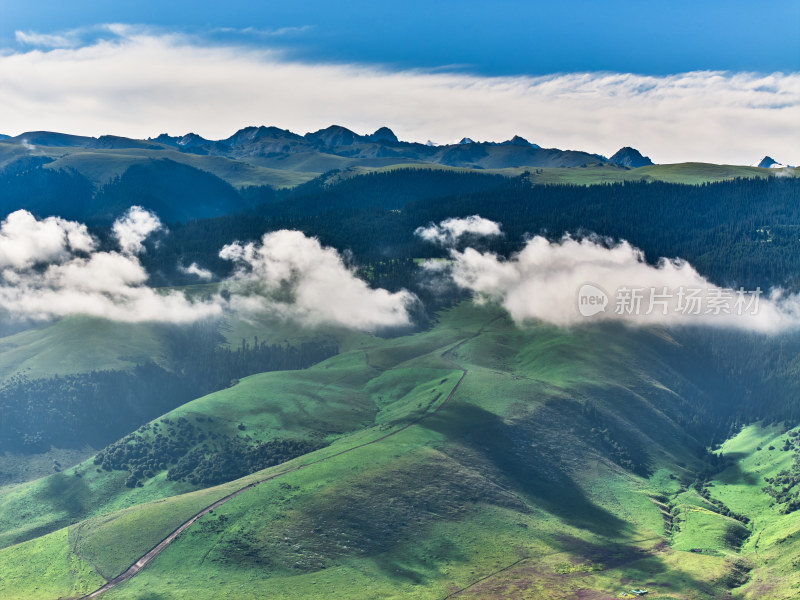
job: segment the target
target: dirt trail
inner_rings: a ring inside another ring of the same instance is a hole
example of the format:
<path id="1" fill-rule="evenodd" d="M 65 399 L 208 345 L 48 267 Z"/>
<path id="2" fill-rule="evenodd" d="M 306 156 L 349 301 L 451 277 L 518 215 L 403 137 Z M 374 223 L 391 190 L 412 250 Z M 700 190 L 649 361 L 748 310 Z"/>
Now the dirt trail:
<path id="1" fill-rule="evenodd" d="M 191 517 L 140 558 L 124 572 L 111 580 L 95 591 L 79 599 L 86 600 L 98 597 L 107 591 L 130 579 L 143 569 L 181 534 L 199 519 L 211 511 L 235 497 L 258 485 L 337 457 L 349 452 L 377 443 L 402 432 L 428 418 L 436 414 L 451 401 L 467 374 L 467 370 L 448 358 L 448 361 L 462 371 L 461 376 L 445 400 L 441 403 L 435 409 L 420 416 L 401 427 L 375 439 L 346 449 L 336 453 L 299 466 L 288 469 L 247 485 L 236 491 L 218 500 Z M 460 341 L 442 353 L 440 357 L 444 358 L 466 343 L 481 335 L 486 328 L 501 317 L 502 315 L 492 319 L 479 328 L 477 332 Z"/>

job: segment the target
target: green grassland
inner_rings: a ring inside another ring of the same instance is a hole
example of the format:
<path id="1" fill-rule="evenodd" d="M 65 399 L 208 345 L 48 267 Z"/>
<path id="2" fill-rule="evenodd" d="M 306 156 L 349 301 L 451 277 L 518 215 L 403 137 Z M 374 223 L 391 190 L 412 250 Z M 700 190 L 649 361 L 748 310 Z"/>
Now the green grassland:
<path id="1" fill-rule="evenodd" d="M 77 464 L 94 455 L 95 451 L 91 446 L 87 445 L 82 448 L 58 448 L 52 447 L 47 451 L 35 453 L 19 453 L 5 452 L 0 455 L 0 488 L 6 485 L 42 478 L 51 474 L 60 466 L 69 466 Z"/>
<path id="2" fill-rule="evenodd" d="M 110 321 L 82 316 L 75 316 L 47 324 L 37 325 L 15 334 L 0 338 L 0 381 L 15 375 L 23 375 L 31 379 L 86 372 L 93 370 L 130 370 L 138 364 L 151 360 L 162 363 L 165 359 L 164 336 L 158 327 Z"/>
<path id="3" fill-rule="evenodd" d="M 657 165 L 628 169 L 612 164 L 601 164 L 584 167 L 514 167 L 498 169 L 479 169 L 481 173 L 505 175 L 511 177 L 516 177 L 528 172 L 532 183 L 545 185 L 552 184 L 590 185 L 628 181 L 661 181 L 671 183 L 698 184 L 709 182 L 724 181 L 739 178 L 765 178 L 779 176 L 798 177 L 798 168 L 777 170 L 735 165 L 721 165 L 705 163 L 678 163 Z M 362 166 L 352 167 L 333 177 L 345 177 L 365 174 L 371 172 L 384 172 L 407 168 L 443 170 L 457 172 L 475 172 L 475 169 L 420 163 L 413 164 L 398 164 L 375 168 Z"/>
<path id="4" fill-rule="evenodd" d="M 86 317 L 71 317 L 55 322 L 29 325 L 26 329 L 0 338 L 0 385 L 8 385 L 22 377 L 32 381 L 99 371 L 133 372 L 137 366 L 152 362 L 171 373 L 180 372 L 186 344 L 174 328 L 157 324 L 131 324 Z M 245 338 L 251 345 L 254 337 L 269 345 L 298 348 L 306 344 L 332 344 L 343 353 L 371 342 L 371 336 L 336 327 L 325 327 L 312 330 L 265 315 L 253 314 L 246 319 L 226 318 L 213 324 L 220 334 L 219 344 L 235 351 Z M 34 452 L 0 452 L 0 490 L 5 485 L 34 479 L 77 464 L 94 454 L 97 449 L 83 442 L 79 447 L 58 447 L 42 448 Z M 156 415 L 159 411 L 128 423 L 129 430 L 139 426 L 143 421 Z M 188 293 L 206 293 L 210 286 L 194 286 Z M 161 410 L 172 408 L 172 403 Z"/>
<path id="5" fill-rule="evenodd" d="M 524 346 L 509 322 L 482 311 L 464 310 L 449 313 L 447 324 L 466 333 L 468 319 L 482 318 L 482 332 L 473 338 L 475 331 L 430 355 L 410 356 L 408 340 L 395 340 L 374 355 L 398 383 L 405 377 L 393 370 L 415 368 L 420 360 L 451 361 L 468 371 L 451 404 L 423 421 L 388 438 L 254 487 L 203 518 L 199 528 L 179 538 L 143 573 L 109 593 L 109 597 L 245 597 L 255 589 L 269 589 L 270 597 L 405 597 L 440 598 L 466 587 L 465 593 L 476 593 L 469 584 L 511 565 L 510 569 L 492 578 L 493 585 L 510 586 L 504 575 L 524 569 L 526 582 L 514 581 L 516 597 L 568 597 L 579 590 L 613 593 L 626 589 L 621 580 L 681 594 L 677 597 L 710 597 L 727 569 L 724 557 L 700 556 L 701 568 L 692 568 L 695 557 L 657 544 L 664 541 L 662 518 L 648 496 L 649 481 L 626 472 L 595 451 L 593 460 L 584 460 L 586 448 L 574 432 L 536 429 L 536 442 L 528 442 L 532 416 L 554 419 L 547 402 L 564 401 L 604 371 L 608 381 L 619 356 L 595 353 L 585 339 L 572 339 L 546 327 L 527 333 Z M 516 436 L 532 457 L 520 457 L 513 446 Z M 533 366 L 530 356 L 546 357 L 545 364 Z M 495 427 L 505 431 L 512 441 L 502 439 Z M 560 364 L 568 354 L 574 357 L 569 366 Z M 518 356 L 521 345 L 528 353 Z M 616 381 L 632 380 L 631 374 Z"/>
<path id="6" fill-rule="evenodd" d="M 68 532 L 66 528 L 21 544 L 0 550 L 0 568 L 2 572 L 0 583 L 3 589 L 3 598 L 10 600 L 27 600 L 31 598 L 77 597 L 97 589 L 104 581 L 89 564 L 77 557 L 71 550 Z"/>
<path id="7" fill-rule="evenodd" d="M 453 385 L 453 366 L 445 365 L 441 368 L 407 369 L 397 381 L 388 381 L 379 368 L 368 365 L 369 356 L 362 350 L 352 350 L 307 370 L 301 378 L 293 371 L 268 373 L 245 378 L 233 387 L 196 400 L 164 415 L 163 419 L 175 420 L 186 417 L 205 436 L 217 435 L 226 438 L 253 437 L 255 442 L 281 438 L 313 440 L 327 445 L 343 434 L 367 427 L 377 422 L 387 426 L 405 414 L 394 405 L 401 399 L 423 394 L 410 410 L 418 411 L 428 407 L 434 396 L 430 389 Z M 122 471 L 103 471 L 89 459 L 76 466 L 29 483 L 0 488 L 0 543 L 5 544 L 21 541 L 87 517 L 190 490 L 196 487 L 184 482 L 167 481 L 163 471 L 145 481 L 143 486 L 131 489 L 125 486 L 126 473 Z M 457 334 L 446 332 L 432 332 L 422 337 L 433 337 L 437 342 L 427 342 L 430 346 L 451 340 Z M 141 435 L 146 439 L 155 436 L 155 430 L 148 427 Z M 442 392 L 436 392 L 436 399 L 441 399 Z M 419 347 L 428 348 L 422 340 Z M 370 382 L 371 389 L 363 389 Z"/>
<path id="8" fill-rule="evenodd" d="M 223 157 L 195 155 L 167 149 L 155 151 L 143 149 L 115 149 L 111 150 L 72 148 L 53 148 L 39 147 L 39 154 L 55 158 L 45 167 L 52 169 L 73 169 L 99 186 L 107 183 L 133 165 L 145 162 L 154 158 L 164 158 L 211 173 L 235 187 L 266 185 L 277 188 L 292 187 L 305 182 L 317 176 L 319 172 L 307 172 L 294 169 L 288 170 L 265 167 Z"/>
<path id="9" fill-rule="evenodd" d="M 797 597 L 800 591 L 800 510 L 785 514 L 782 505 L 774 503 L 772 497 L 762 492 L 768 478 L 789 467 L 797 455 L 797 449 L 787 451 L 783 449 L 792 432 L 797 432 L 799 428 L 788 429 L 782 424 L 768 424 L 758 423 L 746 427 L 737 435 L 722 445 L 720 451 L 733 459 L 734 463 L 715 477 L 709 490 L 712 498 L 719 499 L 732 509 L 751 518 L 752 535 L 745 541 L 742 549 L 755 566 L 749 582 L 742 590 L 742 596 L 749 599 L 762 598 L 788 599 Z"/>
<path id="10" fill-rule="evenodd" d="M 799 522 L 792 514 L 780 515 L 755 483 L 726 495 L 725 470 L 702 489 L 731 510 L 751 518 L 745 525 L 691 487 L 702 467 L 691 438 L 674 425 L 663 409 L 686 387 L 679 373 L 659 359 L 661 344 L 675 344 L 661 333 L 605 328 L 566 331 L 539 324 L 520 331 L 499 310 L 465 303 L 444 313 L 430 331 L 392 339 L 363 338 L 346 352 L 303 371 L 267 373 L 246 378 L 233 387 L 194 401 L 163 416 L 171 421 L 188 419 L 206 432 L 257 440 L 284 438 L 316 440 L 323 445 L 313 452 L 231 482 L 201 490 L 186 482 L 167 481 L 163 470 L 134 488 L 125 487 L 126 471 L 99 471 L 91 461 L 44 479 L 0 490 L 1 540 L 6 547 L 0 566 L 0 595 L 45 598 L 70 595 L 76 586 L 71 562 L 83 560 L 106 578 L 114 577 L 200 509 L 247 485 L 258 483 L 199 519 L 137 576 L 104 594 L 108 598 L 245 598 L 267 593 L 274 598 L 443 598 L 454 593 L 457 598 L 609 598 L 641 586 L 660 598 L 719 598 L 731 592 L 750 598 L 767 584 L 780 594 L 794 583 L 791 560 L 779 552 L 768 567 L 762 560 Z M 57 565 L 44 592 L 23 559 L 26 545 L 54 539 L 69 524 L 69 547 L 61 543 Z M 774 427 L 755 434 L 749 427 L 721 449 L 740 462 L 766 438 L 780 434 Z"/>

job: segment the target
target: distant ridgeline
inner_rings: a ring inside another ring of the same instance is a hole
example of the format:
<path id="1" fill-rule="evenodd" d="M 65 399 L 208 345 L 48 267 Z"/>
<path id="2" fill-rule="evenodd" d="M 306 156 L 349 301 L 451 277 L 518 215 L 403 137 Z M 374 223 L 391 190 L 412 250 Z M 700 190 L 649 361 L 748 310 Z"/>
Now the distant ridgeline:
<path id="1" fill-rule="evenodd" d="M 169 353 L 176 360 L 167 369 L 152 362 L 140 365 L 131 371 L 98 371 L 30 380 L 22 376 L 16 376 L 0 387 L 0 452 L 41 452 L 53 446 L 66 448 L 87 444 L 98 449 L 128 433 L 131 429 L 190 400 L 227 387 L 246 375 L 277 370 L 302 369 L 336 354 L 338 350 L 335 343 L 322 341 L 303 343 L 297 346 L 269 345 L 256 339 L 252 344 L 245 341 L 235 350 L 219 346 L 220 338 L 207 325 L 196 325 L 185 329 L 175 328 L 169 339 L 172 346 Z"/>

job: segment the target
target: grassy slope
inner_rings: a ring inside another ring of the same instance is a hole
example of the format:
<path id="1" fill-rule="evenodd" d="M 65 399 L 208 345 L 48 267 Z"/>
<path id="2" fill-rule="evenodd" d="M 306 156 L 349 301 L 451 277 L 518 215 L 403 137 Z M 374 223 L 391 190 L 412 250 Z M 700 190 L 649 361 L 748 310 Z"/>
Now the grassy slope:
<path id="1" fill-rule="evenodd" d="M 375 353 L 374 360 L 386 368 L 418 368 L 418 364 L 451 360 L 469 371 L 452 404 L 427 420 L 377 444 L 285 476 L 248 491 L 204 518 L 197 528 L 179 539 L 144 572 L 108 595 L 112 598 L 144 597 L 148 595 L 238 598 L 255 589 L 269 589 L 271 597 L 428 598 L 441 598 L 515 562 L 514 566 L 490 580 L 511 597 L 569 597 L 583 589 L 612 593 L 626 589 L 620 580 L 678 591 L 688 597 L 710 597 L 713 579 L 725 574 L 725 559 L 674 551 L 658 544 L 663 540 L 663 520 L 648 496 L 650 482 L 625 472 L 595 453 L 588 462 L 578 439 L 567 430 L 537 440 L 531 463 L 492 437 L 480 437 L 485 430 L 517 423 L 524 430 L 534 413 L 548 419 L 548 400 L 568 401 L 571 393 L 584 393 L 587 382 L 631 381 L 632 376 L 613 369 L 620 357 L 593 351 L 580 336 L 565 336 L 546 327 L 526 336 L 498 321 L 479 338 L 465 343 L 443 358 L 440 351 L 413 357 L 402 343 Z M 450 326 L 464 328 L 464 310 L 450 315 Z M 467 591 L 485 598 L 480 585 Z"/>
<path id="2" fill-rule="evenodd" d="M 289 168 L 280 165 L 276 168 L 222 157 L 197 155 L 168 149 L 154 150 L 129 148 L 121 149 L 91 149 L 64 147 L 49 147 L 39 146 L 32 152 L 20 145 L 0 142 L 0 168 L 14 160 L 28 156 L 45 156 L 56 159 L 45 168 L 56 169 L 74 169 L 98 186 L 107 183 L 116 176 L 120 175 L 131 165 L 153 159 L 165 158 L 209 172 L 237 187 L 256 185 L 269 185 L 276 188 L 291 187 L 310 180 L 326 169 L 303 169 L 303 164 L 293 165 Z"/>
<path id="3" fill-rule="evenodd" d="M 7 520 L 16 518 L 26 527 L 37 524 L 32 514 L 42 505 L 52 508 L 42 518 L 61 516 L 65 511 L 53 510 L 55 502 L 68 502 L 85 511 L 93 503 L 102 508 L 102 515 L 73 527 L 75 549 L 80 556 L 89 557 L 104 575 L 114 575 L 126 567 L 130 557 L 142 554 L 167 532 L 196 511 L 234 489 L 229 485 L 179 496 L 167 503 L 157 502 L 138 506 L 135 512 L 126 510 L 106 516 L 109 507 L 141 502 L 163 494 L 176 493 L 175 485 L 170 489 L 161 476 L 141 488 L 126 490 L 121 484 L 121 473 L 95 474 L 88 465 L 82 465 L 83 477 L 75 478 L 71 470 L 37 483 L 50 489 L 57 480 L 62 486 L 47 499 L 35 485 L 22 486 L 15 494 L 6 494 L 4 507 L 0 512 Z M 365 353 L 359 352 L 330 360 L 315 374 L 310 372 L 299 388 L 292 388 L 291 373 L 267 374 L 246 379 L 236 387 L 199 400 L 180 409 L 180 414 L 201 414 L 207 409 L 216 415 L 222 403 L 225 413 L 223 426 L 230 427 L 229 418 L 245 423 L 250 431 L 260 426 L 262 435 L 270 427 L 279 427 L 282 434 L 290 435 L 309 431 L 319 424 L 322 433 L 336 438 L 340 428 L 351 428 L 362 420 L 353 416 L 353 407 L 363 400 L 370 414 L 375 415 L 375 404 L 368 394 L 354 399 L 348 387 L 364 384 Z M 387 408 L 374 432 L 351 438 L 348 443 L 360 443 L 383 434 L 393 421 L 427 408 L 432 401 L 441 400 L 455 384 L 460 373 L 449 368 L 439 369 L 418 369 L 409 376 L 412 386 L 399 390 L 376 377 L 375 393 L 394 393 L 408 405 L 407 409 Z M 302 459 L 306 461 L 338 451 L 339 447 L 334 439 L 333 445 Z M 280 403 L 272 403 L 273 412 L 264 394 L 266 389 L 280 397 Z M 116 498 L 109 498 L 99 484 L 103 484 L 120 492 Z M 0 566 L 0 578 L 19 583 L 12 573 L 4 573 Z M 306 387 L 310 385 L 315 386 L 316 406 Z M 318 417 L 312 422 L 302 418 L 304 413 Z M 29 597 L 37 597 L 34 587 L 28 587 Z M 334 403 L 340 400 L 344 404 L 338 412 Z M 378 373 L 374 368 L 367 367 L 366 372 Z"/>
<path id="4" fill-rule="evenodd" d="M 46 167 L 56 169 L 74 169 L 91 180 L 97 185 L 101 185 L 120 175 L 131 165 L 154 158 L 164 158 L 212 173 L 236 187 L 256 185 L 269 185 L 276 188 L 291 187 L 312 179 L 319 173 L 294 170 L 282 170 L 255 165 L 222 157 L 198 155 L 169 150 L 121 149 L 108 150 L 96 149 L 73 149 L 57 148 L 51 155 L 48 148 L 48 154 L 58 158 Z"/>
<path id="5" fill-rule="evenodd" d="M 333 445 L 293 461 L 300 465 L 378 437 L 441 403 L 461 367 L 469 370 L 451 403 L 436 414 L 384 440 L 286 474 L 247 491 L 201 519 L 139 575 L 108 594 L 109 598 L 160 597 L 235 598 L 268 585 L 274 597 L 326 597 L 334 593 L 353 598 L 392 597 L 438 598 L 468 586 L 462 597 L 485 597 L 487 585 L 513 597 L 573 597 L 580 589 L 602 598 L 638 584 L 686 598 L 713 598 L 730 566 L 727 555 L 700 555 L 667 547 L 661 511 L 649 496 L 678 490 L 675 478 L 691 476 L 674 463 L 694 464 L 686 445 L 657 408 L 676 375 L 652 356 L 646 338 L 633 340 L 621 332 L 562 332 L 543 326 L 522 333 L 494 312 L 465 305 L 448 313 L 436 329 L 416 336 L 376 341 L 370 350 L 349 352 L 282 381 L 283 374 L 264 374 L 178 410 L 218 415 L 222 409 L 232 421 L 249 418 L 247 432 L 308 427 L 336 439 Z M 80 525 L 78 551 L 110 577 L 184 520 L 192 504 L 173 510 L 185 495 L 126 511 L 123 517 L 106 518 L 101 515 L 123 503 L 121 495 L 116 502 L 95 507 L 97 518 Z M 630 444 L 645 443 L 653 474 L 648 480 L 622 469 L 588 441 L 576 410 L 586 398 L 600 398 L 603 410 L 619 412 L 630 432 Z M 375 426 L 351 435 L 336 433 L 335 414 L 356 429 L 367 423 L 367 413 L 346 414 L 370 399 Z M 321 419 L 328 395 L 347 399 Z M 234 483 L 202 492 L 210 499 L 228 494 Z M 240 485 L 283 469 L 277 467 L 241 480 Z M 483 582 L 478 579 L 509 567 Z M 139 535 L 132 544 L 130 530 Z"/>
<path id="6" fill-rule="evenodd" d="M 752 521 L 753 533 L 743 546 L 743 551 L 755 567 L 750 582 L 739 591 L 742 596 L 749 599 L 763 598 L 788 599 L 797 598 L 800 591 L 800 511 L 782 515 L 779 506 L 772 505 L 772 498 L 760 491 L 765 484 L 764 478 L 772 476 L 791 465 L 793 453 L 780 450 L 786 438 L 785 429 L 782 425 L 755 424 L 746 427 L 737 435 L 722 446 L 721 452 L 735 459 L 735 464 L 718 475 L 710 489 L 712 497 L 721 500 L 733 510 L 749 517 Z"/>
<path id="7" fill-rule="evenodd" d="M 271 597 L 440 598 L 459 591 L 458 598 L 607 598 L 634 587 L 647 587 L 655 598 L 717 598 L 732 590 L 747 597 L 764 597 L 763 589 L 791 597 L 793 560 L 776 543 L 796 545 L 800 523 L 794 516 L 770 515 L 751 480 L 742 491 L 725 471 L 709 489 L 732 509 L 751 517 L 761 540 L 751 536 L 739 556 L 728 534 L 742 526 L 687 487 L 699 466 L 688 448 L 691 443 L 660 411 L 681 377 L 657 359 L 661 337 L 615 330 L 560 331 L 543 325 L 521 332 L 495 311 L 466 304 L 448 312 L 434 330 L 408 337 L 374 341 L 302 372 L 259 375 L 173 411 L 172 416 L 213 416 L 209 425 L 229 432 L 241 421 L 250 435 L 324 436 L 332 445 L 287 463 L 222 486 L 181 495 L 178 484 L 167 485 L 162 474 L 133 491 L 122 487 L 123 473 L 84 474 L 88 503 L 66 521 L 54 519 L 54 497 L 66 502 L 77 479 L 68 472 L 58 480 L 72 482 L 47 501 L 30 484 L 0 497 L 6 540 L 14 521 L 40 523 L 40 534 L 93 514 L 70 528 L 71 548 L 106 577 L 113 577 L 199 509 L 249 483 L 279 476 L 248 490 L 199 520 L 138 575 L 107 594 L 107 598 L 239 598 L 267 588 Z M 594 401 L 607 423 L 617 418 L 626 433 L 624 444 L 649 456 L 647 477 L 620 468 L 582 425 L 580 404 Z M 9 562 L 0 562 L 0 595 L 6 596 L 3 581 L 14 581 L 27 598 L 45 597 L 19 555 L 25 544 L 5 549 Z M 744 456 L 776 431 L 753 433 L 748 428 L 722 451 Z M 62 595 L 73 582 L 65 566 L 51 575 Z M 743 565 L 756 567 L 749 587 L 735 589 Z M 451 402 L 435 413 L 462 374 L 467 371 Z M 53 511 L 33 516 L 48 501 Z M 671 519 L 676 526 L 670 536 L 663 525 Z M 784 466 L 770 459 L 770 473 Z M 109 495 L 97 494 L 103 480 Z M 362 446 L 395 431 L 390 437 Z"/>
<path id="8" fill-rule="evenodd" d="M 679 163 L 673 164 L 655 165 L 633 169 L 625 169 L 612 165 L 582 168 L 547 168 L 519 167 L 500 169 L 481 169 L 482 173 L 500 174 L 510 176 L 518 176 L 526 171 L 531 173 L 531 180 L 538 184 L 566 184 L 587 185 L 627 181 L 654 180 L 675 183 L 695 184 L 733 179 L 738 177 L 747 178 L 768 177 L 777 176 L 776 170 L 734 165 L 719 165 L 703 163 Z M 463 172 L 475 171 L 471 169 L 421 163 L 419 164 L 401 164 L 378 168 L 362 167 L 353 167 L 347 173 L 359 174 L 388 171 L 405 168 L 425 168 Z M 792 176 L 798 176 L 798 169 L 788 169 L 783 172 Z"/>
<path id="9" fill-rule="evenodd" d="M 94 370 L 116 370 L 129 371 L 139 364 L 154 360 L 166 369 L 170 369 L 173 357 L 167 339 L 169 334 L 162 326 L 151 324 L 129 324 L 85 317 L 72 317 L 48 324 L 34 325 L 23 331 L 0 338 L 0 383 L 20 374 L 31 379 L 88 372 Z M 219 331 L 230 347 L 237 348 L 244 338 L 251 344 L 255 335 L 261 341 L 270 344 L 287 344 L 296 346 L 321 340 L 335 341 L 342 353 L 372 342 L 372 336 L 334 327 L 325 327 L 312 330 L 264 315 L 252 315 L 245 319 L 228 319 L 219 323 Z M 35 454 L 17 454 L 7 453 L 0 456 L 0 492 L 7 482 L 22 482 L 45 476 L 53 472 L 53 461 L 58 461 L 64 466 L 75 465 L 95 453 L 90 447 L 78 449 L 53 448 L 46 452 Z M 210 286 L 192 286 L 184 289 L 190 292 L 199 293 L 207 292 Z"/>
<path id="10" fill-rule="evenodd" d="M 103 580 L 88 564 L 77 557 L 71 550 L 67 528 L 13 547 L 0 550 L 0 583 L 4 600 L 28 600 L 36 598 L 76 597 L 92 591 L 102 585 Z"/>
<path id="11" fill-rule="evenodd" d="M 378 409 L 387 402 L 362 388 L 371 378 L 378 393 L 384 388 L 377 369 L 367 365 L 364 350 L 353 350 L 309 369 L 300 378 L 295 371 L 260 374 L 244 379 L 236 386 L 196 400 L 166 414 L 166 418 L 188 417 L 208 434 L 238 435 L 240 423 L 246 427 L 242 435 L 252 435 L 261 440 L 281 438 L 324 440 L 328 442 L 343 434 L 373 424 L 378 417 Z M 0 545 L 18 542 L 91 516 L 191 490 L 195 487 L 185 483 L 167 482 L 163 472 L 140 488 L 129 489 L 124 486 L 126 472 L 99 472 L 90 459 L 73 467 L 39 480 L 0 489 Z M 446 331 L 421 335 L 435 339 L 431 346 L 449 341 L 455 334 Z M 425 369 L 407 374 L 405 379 L 415 382 L 428 380 Z M 380 415 L 382 422 L 392 418 L 392 410 L 383 410 Z M 453 366 L 446 366 L 434 376 L 445 378 Z M 417 340 L 421 347 L 425 341 Z"/>
<path id="12" fill-rule="evenodd" d="M 160 362 L 164 359 L 163 337 L 159 332 L 159 328 L 138 324 L 129 324 L 85 317 L 72 317 L 47 325 L 35 327 L 0 339 L 0 381 L 16 374 L 26 375 L 29 379 L 86 372 L 93 370 L 130 370 L 138 364 L 153 360 Z"/>

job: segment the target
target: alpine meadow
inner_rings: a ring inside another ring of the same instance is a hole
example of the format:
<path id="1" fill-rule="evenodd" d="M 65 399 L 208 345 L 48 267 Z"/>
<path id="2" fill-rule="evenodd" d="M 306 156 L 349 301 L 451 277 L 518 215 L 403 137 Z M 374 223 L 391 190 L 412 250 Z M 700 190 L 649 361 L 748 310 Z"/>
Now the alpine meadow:
<path id="1" fill-rule="evenodd" d="M 743 3 L 594 4 L 568 0 L 561 7 L 468 1 L 400 6 L 359 1 L 338 8 L 311 0 L 258 7 L 243 2 L 116 5 L 80 0 L 72 7 L 44 1 L 39 11 L 15 1 L 0 9 L 0 337 L 0 597 L 4 600 L 405 600 L 598 600 L 644 597 L 654 600 L 790 600 L 800 597 L 800 168 L 800 55 L 798 5 L 778 0 L 771 17 Z"/>

